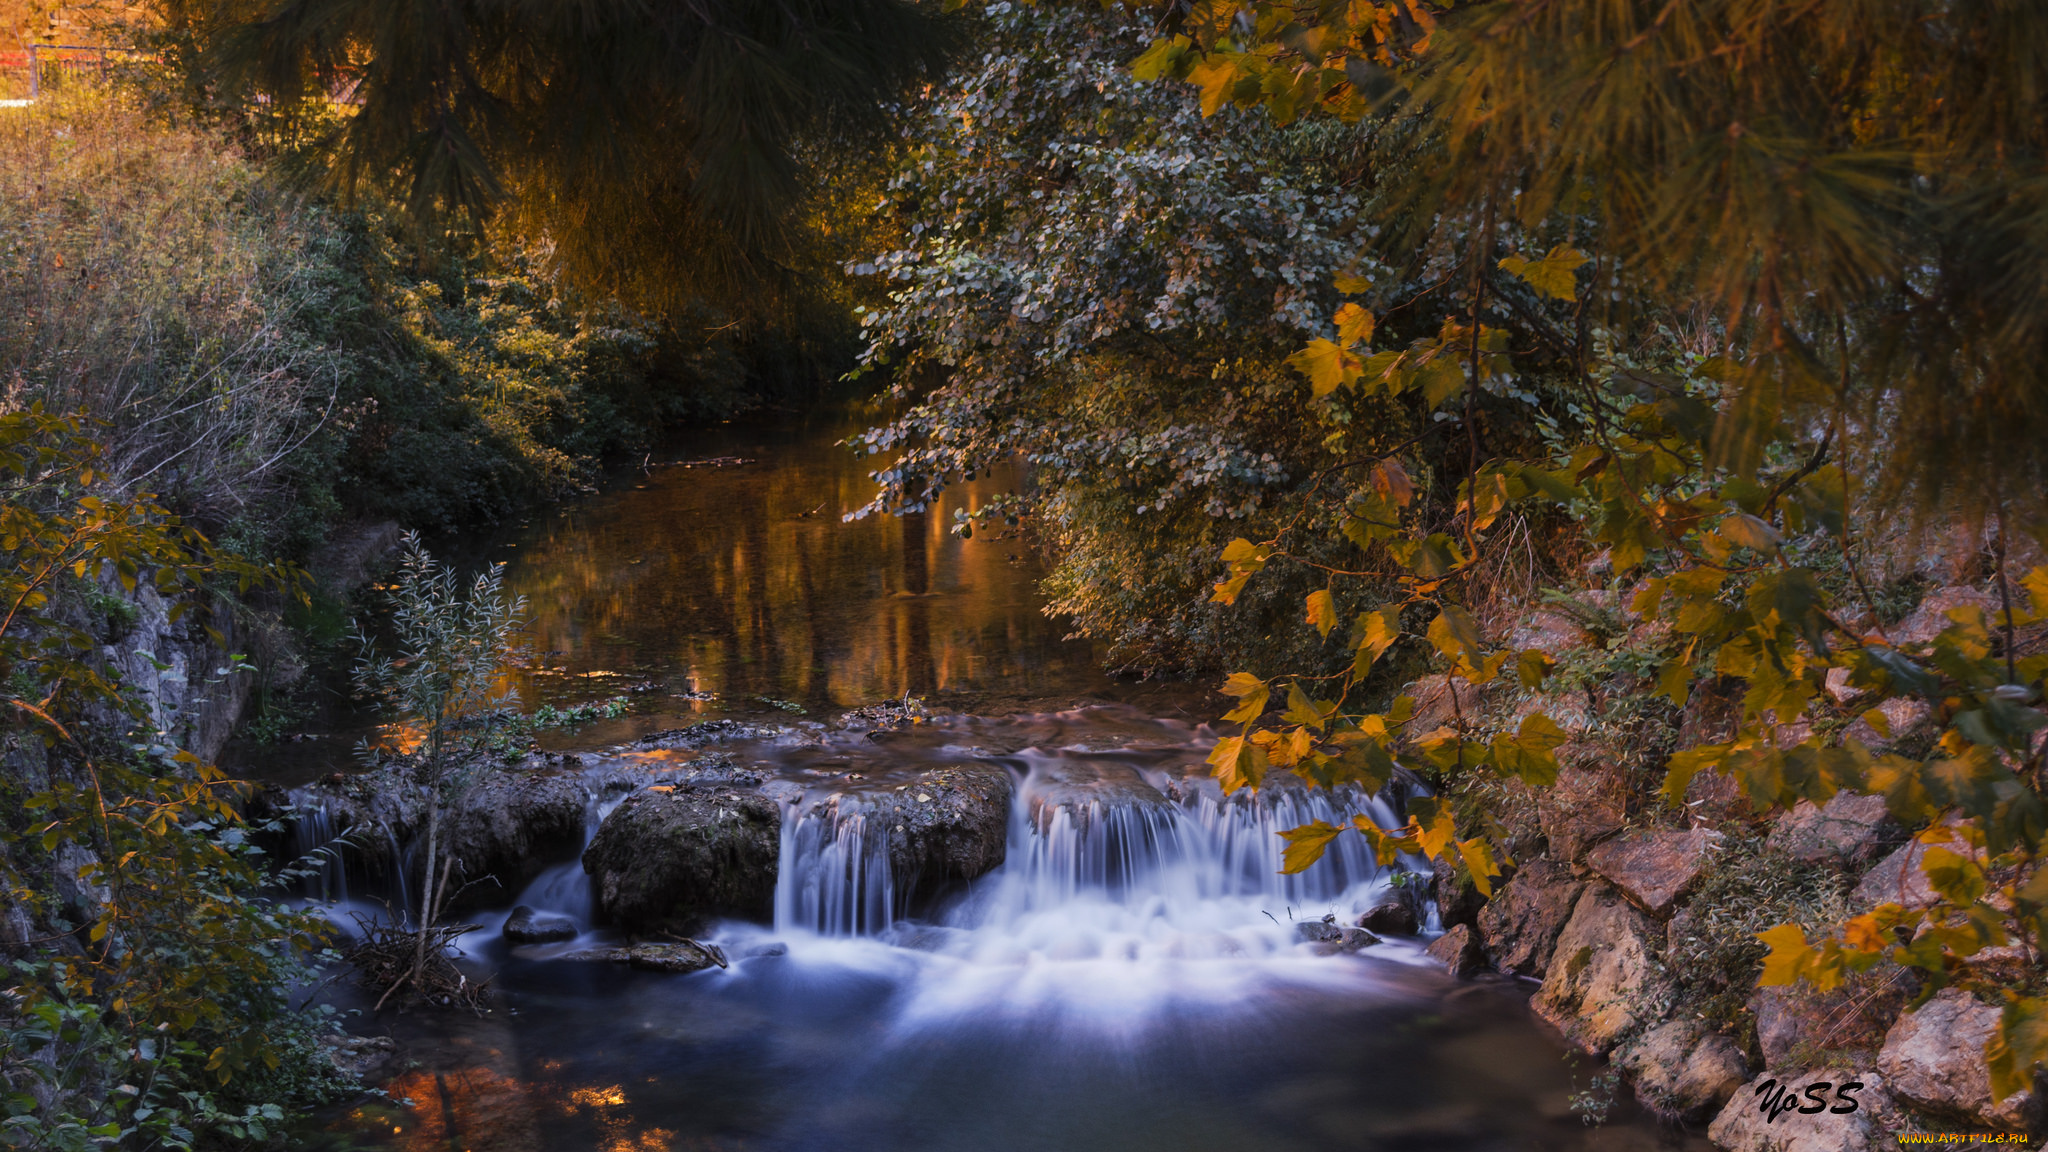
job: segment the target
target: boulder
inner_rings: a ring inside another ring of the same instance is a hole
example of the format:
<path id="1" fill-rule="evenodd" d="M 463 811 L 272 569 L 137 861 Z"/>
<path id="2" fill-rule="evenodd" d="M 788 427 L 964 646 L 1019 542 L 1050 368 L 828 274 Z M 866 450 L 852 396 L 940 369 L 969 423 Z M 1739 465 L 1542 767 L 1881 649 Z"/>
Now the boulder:
<path id="1" fill-rule="evenodd" d="M 513 909 L 501 930 L 503 938 L 513 943 L 524 944 L 557 942 L 573 939 L 580 933 L 576 923 L 567 917 L 544 915 L 525 905 L 519 905 Z"/>
<path id="2" fill-rule="evenodd" d="M 1667 916 L 1702 875 L 1721 836 L 1702 827 L 1683 831 L 1644 831 L 1601 843 L 1587 853 L 1587 866 L 1619 888 L 1633 903 L 1660 919 Z"/>
<path id="3" fill-rule="evenodd" d="M 1296 923 L 1296 932 L 1299 939 L 1314 945 L 1314 951 L 1319 955 L 1330 955 L 1354 953 L 1381 943 L 1380 939 L 1364 929 L 1337 925 L 1334 916 L 1329 916 L 1320 921 L 1304 921 Z"/>
<path id="4" fill-rule="evenodd" d="M 1746 1081 L 1748 1069 L 1740 1048 L 1727 1036 L 1707 1031 L 1698 1021 L 1672 1020 L 1657 1025 L 1618 1050 L 1613 1063 L 1630 1076 L 1640 1103 L 1664 1120 L 1695 1123 L 1720 1109 Z"/>
<path id="5" fill-rule="evenodd" d="M 771 917 L 780 843 L 781 808 L 755 789 L 724 785 L 685 785 L 662 792 L 659 785 L 631 796 L 605 820 L 583 855 L 584 869 L 595 878 L 600 914 L 634 931 L 666 927 L 686 932 L 706 915 L 733 915 L 765 920 Z"/>
<path id="6" fill-rule="evenodd" d="M 1885 752 L 1920 732 L 1933 716 L 1932 705 L 1916 698 L 1894 697 L 1878 704 L 1874 709 L 1884 720 L 1884 731 L 1880 730 L 1861 714 L 1843 732 L 1844 742 L 1855 741 L 1873 753 Z"/>
<path id="7" fill-rule="evenodd" d="M 1075 758 L 1037 764 L 1024 782 L 1023 792 L 1031 818 L 1042 829 L 1048 828 L 1059 813 L 1063 812 L 1078 826 L 1116 810 L 1165 808 L 1168 799 L 1144 780 L 1134 768 L 1116 761 Z"/>
<path id="8" fill-rule="evenodd" d="M 1949 614 L 1953 610 L 1975 608 L 1981 610 L 1988 622 L 2000 611 L 1997 596 L 1965 586 L 1950 586 L 1935 589 L 1927 593 L 1915 610 L 1897 624 L 1887 629 L 1886 635 L 1892 644 L 1902 647 L 1917 647 L 1931 644 L 1936 637 L 1954 623 Z"/>
<path id="9" fill-rule="evenodd" d="M 1414 935 L 1419 929 L 1418 918 L 1413 908 L 1406 901 L 1394 900 L 1375 905 L 1360 916 L 1357 923 L 1360 928 L 1376 933 L 1388 935 Z"/>
<path id="10" fill-rule="evenodd" d="M 1403 694 L 1415 700 L 1414 710 L 1404 730 L 1418 738 L 1441 729 L 1454 727 L 1461 716 L 1468 722 L 1479 720 L 1504 689 L 1501 681 L 1476 686 L 1467 681 L 1441 674 L 1424 677 L 1404 687 Z"/>
<path id="11" fill-rule="evenodd" d="M 907 886 L 936 885 L 952 879 L 972 879 L 990 872 L 1004 862 L 1013 782 L 1008 771 L 999 765 L 969 762 L 922 772 L 907 784 L 850 789 L 822 800 L 836 819 L 859 813 L 888 833 L 892 877 L 900 892 Z"/>
<path id="12" fill-rule="evenodd" d="M 1560 935 L 1543 984 L 1532 1001 L 1532 1010 L 1575 1046 L 1592 1055 L 1605 1054 L 1623 1036 L 1660 1015 L 1672 989 L 1655 958 L 1656 931 L 1649 919 L 1612 887 L 1597 883 L 1586 885 Z"/>
<path id="13" fill-rule="evenodd" d="M 322 1036 L 316 1042 L 335 1070 L 367 1087 L 374 1087 L 398 1070 L 402 1063 L 396 1042 L 389 1036 L 367 1037 L 336 1033 Z"/>
<path id="14" fill-rule="evenodd" d="M 1540 857 L 1527 862 L 1479 913 L 1478 927 L 1486 949 L 1496 966 L 1506 972 L 1543 978 L 1558 939 L 1584 886 L 1565 866 Z"/>
<path id="15" fill-rule="evenodd" d="M 1776 818 L 1766 846 L 1805 862 L 1861 867 L 1869 865 L 1881 854 L 1888 841 L 1895 842 L 1904 833 L 1889 816 L 1884 797 L 1842 790 L 1820 808 L 1803 799 L 1792 809 Z"/>
<path id="16" fill-rule="evenodd" d="M 1814 1060 L 1831 1058 L 1830 1052 L 1847 1049 L 1875 1051 L 1911 993 L 1912 986 L 1896 965 L 1884 965 L 1870 972 L 1853 974 L 1842 987 L 1824 992 L 1807 983 L 1758 987 L 1747 1000 L 1766 1069 L 1793 1070 Z"/>
<path id="17" fill-rule="evenodd" d="M 447 815 L 444 830 L 446 849 L 457 860 L 456 875 L 465 879 L 492 875 L 507 889 L 515 891 L 557 861 L 572 857 L 584 840 L 588 790 L 581 776 L 551 763 L 536 770 L 507 770 L 488 773 Z"/>
<path id="18" fill-rule="evenodd" d="M 2033 1111 L 2032 1093 L 2022 1091 L 2002 1100 L 1993 1100 L 1984 1049 L 2000 1025 L 2001 1009 L 1981 1002 L 1959 988 L 1945 988 L 1918 1009 L 1902 1015 L 1887 1034 L 1877 1064 L 1895 1097 L 1931 1112 L 2008 1129 L 2026 1127 Z"/>
<path id="19" fill-rule="evenodd" d="M 1715 1146 L 1728 1152 L 1869 1152 L 1898 1146 L 1894 1133 L 1904 1128 L 1904 1118 L 1887 1093 L 1884 1077 L 1876 1072 L 1834 1067 L 1813 1071 L 1787 1082 L 1774 1075 L 1764 1075 L 1738 1089 L 1709 1126 L 1708 1137 Z M 1827 1107 L 1803 1114 L 1816 1097 L 1827 1102 Z M 1856 1110 L 1840 1114 L 1845 1092 Z M 1802 1102 L 1787 1107 L 1783 1101 L 1788 1093 Z M 1818 1089 L 1815 1097 L 1804 1094 L 1809 1087 Z"/>
<path id="20" fill-rule="evenodd" d="M 1458 865 L 1448 853 L 1434 859 L 1432 889 L 1440 926 L 1447 929 L 1453 926 L 1476 924 L 1479 913 L 1484 905 L 1484 899 L 1470 879 L 1469 873 Z"/>
<path id="21" fill-rule="evenodd" d="M 1479 945 L 1476 932 L 1468 925 L 1458 923 L 1428 945 L 1426 952 L 1433 959 L 1442 964 L 1450 975 L 1463 980 L 1486 968 L 1485 956 Z"/>
<path id="22" fill-rule="evenodd" d="M 586 949 L 566 954 L 559 959 L 572 961 L 621 963 L 644 970 L 677 973 L 695 972 L 713 967 L 726 968 L 728 963 L 719 947 L 688 940 L 682 940 L 672 943 L 639 943 L 627 946 Z"/>
<path id="23" fill-rule="evenodd" d="M 1920 867 L 1927 846 L 1915 840 L 1899 848 L 1873 866 L 1861 879 L 1851 897 L 1860 908 L 1871 908 L 1884 903 L 1896 903 L 1910 910 L 1924 909 L 1938 902 L 1939 898 Z"/>
<path id="24" fill-rule="evenodd" d="M 1580 860 L 1592 845 L 1625 827 L 1627 788 L 1621 773 L 1613 767 L 1614 755 L 1602 753 L 1596 746 L 1579 747 L 1576 741 L 1560 754 L 1561 768 L 1555 785 L 1539 791 L 1537 801 L 1539 820 L 1552 857 L 1565 862 Z"/>

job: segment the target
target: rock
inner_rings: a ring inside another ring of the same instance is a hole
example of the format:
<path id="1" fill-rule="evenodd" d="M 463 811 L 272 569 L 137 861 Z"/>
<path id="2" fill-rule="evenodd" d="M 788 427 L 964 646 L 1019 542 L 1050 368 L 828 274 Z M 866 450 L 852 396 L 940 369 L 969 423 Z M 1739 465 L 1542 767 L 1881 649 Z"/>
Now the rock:
<path id="1" fill-rule="evenodd" d="M 1721 1110 L 1708 1129 L 1708 1137 L 1716 1147 L 1731 1152 L 1867 1152 L 1899 1146 L 1893 1133 L 1904 1129 L 1904 1118 L 1887 1093 L 1884 1077 L 1875 1072 L 1833 1067 L 1802 1075 L 1789 1084 L 1769 1074 L 1742 1086 Z M 1783 1092 L 1790 1091 L 1802 1101 L 1812 1100 L 1802 1090 L 1827 1084 L 1817 1095 L 1829 1105 L 1810 1114 L 1799 1111 L 1810 1103 L 1783 1107 Z M 1833 1110 L 1843 1106 L 1843 1091 L 1852 1083 L 1862 1087 L 1845 1090 L 1856 1105 L 1854 1112 L 1838 1113 Z M 1766 1111 L 1775 1100 L 1780 1107 Z"/>
<path id="2" fill-rule="evenodd" d="M 1667 916 L 1705 870 L 1721 834 L 1700 827 L 1685 831 L 1657 831 L 1641 832 L 1596 845 L 1586 856 L 1588 866 L 1618 887 L 1635 904 L 1659 918 Z"/>
<path id="3" fill-rule="evenodd" d="M 1551 788 L 1539 791 L 1537 801 L 1540 824 L 1553 858 L 1567 862 L 1580 860 L 1593 844 L 1615 833 L 1625 826 L 1627 789 L 1623 777 L 1611 766 L 1614 756 L 1604 755 L 1593 745 L 1580 746 L 1574 741 L 1570 752 L 1561 754 L 1561 767 L 1557 781 Z"/>
<path id="4" fill-rule="evenodd" d="M 557 942 L 573 939 L 580 933 L 574 921 L 566 917 L 541 915 L 529 906 L 521 905 L 514 908 L 501 930 L 502 937 L 510 942 L 523 944 Z"/>
<path id="5" fill-rule="evenodd" d="M 1468 721 L 1477 720 L 1499 689 L 1493 684 L 1479 686 L 1442 674 L 1422 678 L 1407 685 L 1402 693 L 1414 700 L 1415 706 L 1405 731 L 1418 738 L 1441 729 L 1455 727 L 1460 715 Z"/>
<path id="6" fill-rule="evenodd" d="M 2032 1093 L 2024 1091 L 1994 1102 L 1984 1048 L 1999 1027 L 2001 1009 L 1980 1002 L 1962 989 L 1945 988 L 1918 1009 L 1902 1015 L 1887 1034 L 1877 1064 L 1895 1097 L 1932 1112 L 2009 1129 L 2025 1128 L 2033 1111 Z"/>
<path id="7" fill-rule="evenodd" d="M 396 1042 L 389 1036 L 367 1037 L 339 1034 L 332 1034 L 320 1037 L 319 1044 L 335 1069 L 367 1086 L 374 1086 L 397 1071 L 399 1056 Z"/>
<path id="8" fill-rule="evenodd" d="M 1871 695 L 1871 690 L 1850 684 L 1851 669 L 1843 667 L 1829 668 L 1825 674 L 1823 687 L 1828 696 L 1840 707 L 1854 709 Z"/>
<path id="9" fill-rule="evenodd" d="M 1480 912 L 1477 924 L 1486 949 L 1496 966 L 1504 971 L 1541 978 L 1547 970 L 1558 936 L 1568 920 L 1584 885 L 1562 865 L 1541 857 L 1528 861 Z"/>
<path id="10" fill-rule="evenodd" d="M 1467 978 L 1486 968 L 1486 961 L 1477 939 L 1477 935 L 1469 925 L 1460 924 L 1454 926 L 1428 945 L 1426 951 L 1429 956 L 1442 964 L 1450 975 L 1459 979 Z"/>
<path id="11" fill-rule="evenodd" d="M 446 817 L 444 848 L 457 859 L 456 877 L 466 879 L 493 876 L 507 889 L 516 891 L 557 860 L 572 857 L 584 838 L 588 790 L 580 775 L 550 765 L 534 770 L 513 769 L 489 772 Z"/>
<path id="12" fill-rule="evenodd" d="M 1432 887 L 1441 927 L 1447 929 L 1453 926 L 1476 924 L 1478 915 L 1485 902 L 1466 872 L 1446 854 L 1433 860 L 1433 880 Z"/>
<path id="13" fill-rule="evenodd" d="M 1660 1015 L 1671 988 L 1654 957 L 1655 929 L 1649 920 L 1614 889 L 1598 883 L 1586 886 L 1558 940 L 1545 980 L 1532 1002 L 1533 1011 L 1579 1049 L 1593 1055 L 1605 1054 L 1625 1034 Z"/>
<path id="14" fill-rule="evenodd" d="M 1965 586 L 1951 586 L 1930 590 L 1912 613 L 1885 632 L 1892 644 L 1902 647 L 1929 645 L 1943 631 L 1955 623 L 1948 614 L 1953 610 L 1975 608 L 1982 610 L 1988 622 L 1999 610 L 1999 602 L 1996 596 Z"/>
<path id="15" fill-rule="evenodd" d="M 1894 697 L 1878 704 L 1875 709 L 1885 720 L 1885 730 L 1881 732 L 1861 715 L 1842 732 L 1844 741 L 1856 741 L 1874 753 L 1880 753 L 1893 747 L 1919 732 L 1933 715 L 1932 705 L 1916 698 Z"/>
<path id="16" fill-rule="evenodd" d="M 1360 916 L 1357 923 L 1359 927 L 1375 933 L 1391 935 L 1414 935 L 1420 926 L 1415 911 L 1407 902 L 1396 900 L 1375 905 Z"/>
<path id="17" fill-rule="evenodd" d="M 681 941 L 673 943 L 639 943 L 628 946 L 585 949 L 563 955 L 559 959 L 571 961 L 621 963 L 644 970 L 678 973 L 694 972 L 713 967 L 726 968 L 727 963 L 721 950 L 714 945 L 700 944 L 694 941 Z"/>
<path id="18" fill-rule="evenodd" d="M 1529 611 L 1516 621 L 1505 640 L 1504 646 L 1515 650 L 1538 649 L 1556 656 L 1593 646 L 1595 638 L 1581 622 L 1563 609 L 1546 607 Z"/>
<path id="19" fill-rule="evenodd" d="M 704 916 L 723 914 L 769 919 L 772 909 L 780 843 L 780 807 L 755 790 L 715 785 L 707 787 L 683 786 L 672 792 L 644 791 L 629 798 L 605 820 L 583 855 L 584 869 L 596 878 L 599 910 L 606 917 L 634 931 L 662 927 L 685 931 Z"/>
<path id="20" fill-rule="evenodd" d="M 1341 939 L 1344 929 L 1335 923 L 1335 916 L 1327 916 L 1319 921 L 1301 921 L 1296 923 L 1296 935 L 1299 940 L 1310 943 L 1334 942 Z"/>
<path id="21" fill-rule="evenodd" d="M 1749 1069 L 1740 1049 L 1729 1037 L 1707 1031 L 1696 1021 L 1674 1020 L 1656 1025 L 1617 1052 L 1614 1063 L 1631 1077 L 1639 1102 L 1664 1120 L 1689 1123 L 1698 1121 L 1719 1110 L 1745 1082 Z"/>
<path id="22" fill-rule="evenodd" d="M 996 869 L 1005 859 L 1012 788 L 1010 772 L 997 764 L 963 763 L 923 772 L 901 787 L 852 788 L 822 801 L 836 819 L 859 813 L 888 831 L 892 878 L 899 891 L 913 890 L 917 885 L 934 886 L 953 879 L 973 879 Z"/>
<path id="23" fill-rule="evenodd" d="M 1870 908 L 1883 903 L 1896 903 L 1910 910 L 1924 909 L 1933 905 L 1939 898 L 1920 867 L 1927 847 L 1915 840 L 1899 848 L 1872 867 L 1862 878 L 1852 895 L 1853 901 L 1862 908 Z"/>
<path id="24" fill-rule="evenodd" d="M 1169 801 L 1130 766 L 1109 760 L 1072 760 L 1043 763 L 1034 768 L 1022 787 L 1031 818 L 1040 829 L 1047 829 L 1062 811 L 1078 826 L 1116 810 L 1164 808 Z"/>
<path id="25" fill-rule="evenodd" d="M 1875 1051 L 1912 991 L 1912 985 L 1896 965 L 1884 965 L 1869 972 L 1851 975 L 1843 987 L 1823 992 L 1806 983 L 1759 987 L 1751 994 L 1747 1006 L 1753 1018 L 1758 1044 L 1766 1067 L 1775 1070 L 1795 1069 L 1809 1062 L 1834 1058 L 1832 1052 L 1849 1049 Z"/>
<path id="26" fill-rule="evenodd" d="M 1887 841 L 1903 837 L 1903 832 L 1890 818 L 1883 796 L 1865 795 L 1843 790 L 1820 808 L 1803 799 L 1792 809 L 1776 818 L 1766 846 L 1806 862 L 1865 867 L 1880 855 Z"/>

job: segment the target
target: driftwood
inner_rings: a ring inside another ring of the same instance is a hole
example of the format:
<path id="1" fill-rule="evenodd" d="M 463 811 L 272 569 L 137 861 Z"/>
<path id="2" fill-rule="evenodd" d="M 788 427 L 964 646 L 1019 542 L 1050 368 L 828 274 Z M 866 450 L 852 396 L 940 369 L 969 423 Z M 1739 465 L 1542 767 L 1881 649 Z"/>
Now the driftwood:
<path id="1" fill-rule="evenodd" d="M 364 986 L 382 991 L 376 1010 L 405 988 L 404 1002 L 466 1007 L 480 1014 L 488 1010 L 491 996 L 489 979 L 471 983 L 451 959 L 450 946 L 456 938 L 481 927 L 473 924 L 437 925 L 419 932 L 393 923 L 356 917 L 364 936 L 345 956 Z"/>

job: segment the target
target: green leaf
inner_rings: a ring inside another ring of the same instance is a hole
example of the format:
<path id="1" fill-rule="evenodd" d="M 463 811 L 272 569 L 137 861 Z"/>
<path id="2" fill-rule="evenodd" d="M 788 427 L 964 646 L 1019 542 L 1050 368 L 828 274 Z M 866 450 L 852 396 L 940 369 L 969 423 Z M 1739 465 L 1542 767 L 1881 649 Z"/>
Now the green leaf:
<path id="1" fill-rule="evenodd" d="M 1187 36 L 1175 36 L 1170 39 L 1157 40 L 1130 65 L 1132 77 L 1143 82 L 1150 82 L 1169 77 L 1177 77 L 1180 73 L 1180 67 L 1193 45 Z"/>
<path id="2" fill-rule="evenodd" d="M 1668 761 L 1666 774 L 1661 793 L 1667 805 L 1673 808 L 1683 808 L 1692 779 L 1701 771 L 1714 768 L 1728 751 L 1727 745 L 1701 745 L 1674 753 Z"/>
<path id="3" fill-rule="evenodd" d="M 1341 829 L 1319 820 L 1310 824 L 1278 833 L 1287 843 L 1283 853 L 1283 874 L 1301 873 L 1321 859 L 1330 843 L 1341 833 Z"/>

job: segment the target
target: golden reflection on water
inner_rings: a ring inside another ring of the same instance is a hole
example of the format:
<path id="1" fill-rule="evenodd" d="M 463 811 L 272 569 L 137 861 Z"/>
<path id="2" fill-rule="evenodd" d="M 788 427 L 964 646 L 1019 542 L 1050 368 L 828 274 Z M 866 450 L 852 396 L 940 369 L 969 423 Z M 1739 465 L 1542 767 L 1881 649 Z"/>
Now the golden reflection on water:
<path id="1" fill-rule="evenodd" d="M 630 1110 L 630 1100 L 622 1084 L 598 1084 L 568 1087 L 541 1082 L 525 1083 L 482 1066 L 439 1071 L 412 1070 L 386 1085 L 387 1097 L 397 1105 L 378 1102 L 353 1109 L 338 1127 L 376 1138 L 380 1147 L 402 1152 L 551 1152 L 541 1112 L 594 1121 L 599 1152 L 743 1152 L 744 1142 L 716 1136 L 681 1137 L 672 1129 L 638 1123 Z"/>
<path id="2" fill-rule="evenodd" d="M 973 509 L 1019 482 L 1013 471 L 957 487 L 941 505 L 918 514 L 843 522 L 843 514 L 864 504 L 873 490 L 865 463 L 834 443 L 848 428 L 735 435 L 697 456 L 745 456 L 755 462 L 717 467 L 656 467 L 640 485 L 593 498 L 502 542 L 491 558 L 509 559 L 508 586 L 529 599 L 537 664 L 520 686 L 529 704 L 615 695 L 637 680 L 655 679 L 664 694 L 711 693 L 730 699 L 763 696 L 818 708 L 860 705 L 903 694 L 996 689 L 1020 693 L 1076 691 L 1099 682 L 1091 647 L 1062 639 L 1063 623 L 1044 617 L 1035 583 L 1041 573 L 1015 538 L 964 540 L 950 531 L 955 508 Z"/>

